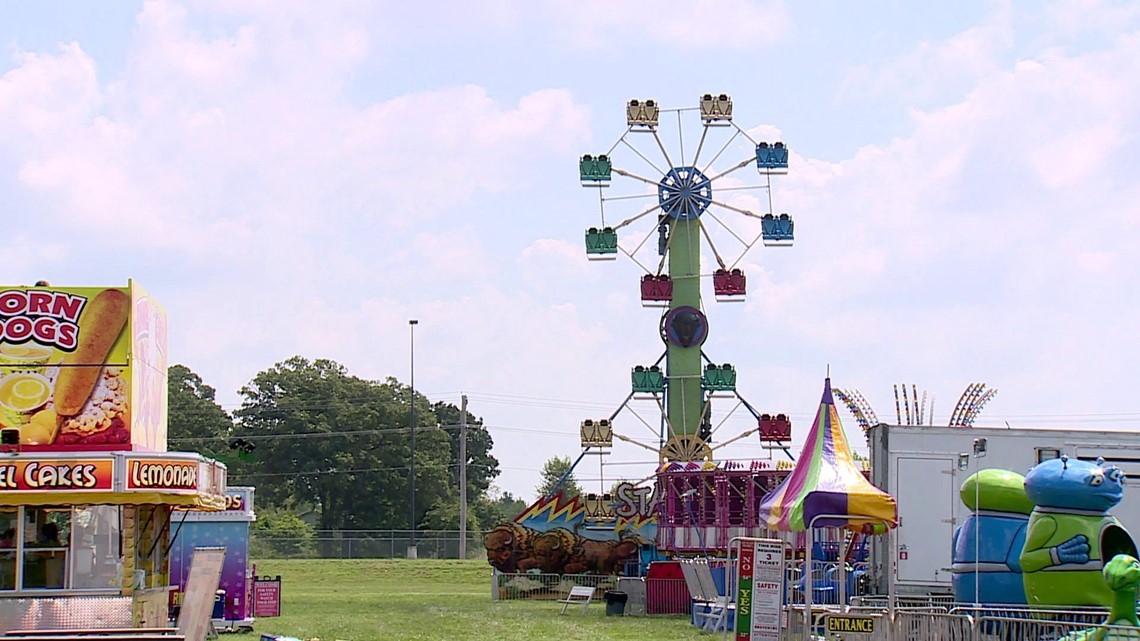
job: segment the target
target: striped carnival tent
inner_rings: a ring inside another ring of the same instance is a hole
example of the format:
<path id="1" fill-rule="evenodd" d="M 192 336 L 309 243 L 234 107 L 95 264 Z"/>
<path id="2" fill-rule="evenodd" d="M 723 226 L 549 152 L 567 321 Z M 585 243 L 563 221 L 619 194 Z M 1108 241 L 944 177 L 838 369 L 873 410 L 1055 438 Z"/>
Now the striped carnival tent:
<path id="1" fill-rule="evenodd" d="M 775 531 L 794 532 L 805 531 L 809 526 L 817 528 L 845 528 L 869 534 L 881 533 L 898 525 L 897 503 L 891 495 L 873 486 L 864 476 L 854 461 L 845 436 L 831 390 L 830 378 L 826 378 L 821 404 L 795 468 L 782 484 L 767 494 L 761 502 L 759 518 L 762 524 Z"/>

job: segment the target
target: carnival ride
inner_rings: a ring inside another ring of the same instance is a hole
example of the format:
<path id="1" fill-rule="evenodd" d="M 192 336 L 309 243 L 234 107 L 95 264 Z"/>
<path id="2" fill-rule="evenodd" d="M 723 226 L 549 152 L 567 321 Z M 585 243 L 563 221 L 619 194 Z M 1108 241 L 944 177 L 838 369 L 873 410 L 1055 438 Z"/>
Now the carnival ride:
<path id="1" fill-rule="evenodd" d="M 600 223 L 585 230 L 586 258 L 597 261 L 626 256 L 644 272 L 640 280 L 640 297 L 644 307 L 662 308 L 658 330 L 665 350 L 652 364 L 632 367 L 630 392 L 609 417 L 581 421 L 582 452 L 574 466 L 587 454 L 607 455 L 615 439 L 655 452 L 661 465 L 656 475 L 665 531 L 657 539 L 668 550 L 724 549 L 733 530 L 756 522 L 758 502 L 789 470 L 764 463 L 714 465 L 715 451 L 757 433 L 764 447 L 783 451 L 790 460 L 791 421 L 786 414 L 761 412 L 739 392 L 735 366 L 714 360 L 702 348 L 710 333 L 701 281 L 710 278 L 715 302 L 741 302 L 747 296 L 747 281 L 741 262 L 754 246 L 787 247 L 794 241 L 794 220 L 789 214 L 775 212 L 772 177 L 788 173 L 789 149 L 782 141 L 759 141 L 734 121 L 732 99 L 726 94 L 704 94 L 693 107 L 664 108 L 655 100 L 630 100 L 626 106 L 626 131 L 603 153 L 582 155 L 579 165 L 581 185 L 598 191 Z M 716 440 L 717 432 L 742 408 L 756 423 L 742 434 Z M 655 444 L 614 426 L 623 412 L 655 433 Z M 714 426 L 712 416 L 713 399 L 733 399 L 734 405 Z M 658 417 L 656 428 L 635 409 L 634 402 L 649 401 Z M 680 533 L 668 527 L 683 523 L 698 529 Z M 588 501 L 608 502 L 610 496 L 588 496 Z"/>
<path id="2" fill-rule="evenodd" d="M 927 403 L 928 392 L 923 389 L 920 402 L 917 385 L 912 384 L 909 396 L 906 384 L 893 385 L 896 414 L 896 425 L 933 425 L 934 395 L 930 396 L 929 409 Z M 976 418 L 997 393 L 997 388 L 987 388 L 986 383 L 970 383 L 961 394 L 951 413 L 947 426 L 952 427 L 973 427 Z M 835 396 L 841 401 L 856 420 L 864 432 L 881 422 L 871 405 L 857 388 L 848 390 L 834 389 Z M 900 405 L 900 389 L 902 401 Z"/>

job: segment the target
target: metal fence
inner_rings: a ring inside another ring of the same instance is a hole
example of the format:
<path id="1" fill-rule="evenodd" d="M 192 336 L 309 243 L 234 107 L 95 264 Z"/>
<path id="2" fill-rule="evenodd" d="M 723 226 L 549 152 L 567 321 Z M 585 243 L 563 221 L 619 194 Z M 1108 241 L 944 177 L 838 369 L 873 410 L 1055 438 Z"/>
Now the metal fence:
<path id="1" fill-rule="evenodd" d="M 1106 612 L 1090 610 L 1043 610 L 1024 608 L 1008 608 L 1003 615 L 989 614 L 987 608 L 953 607 L 949 613 L 941 606 L 929 604 L 897 609 L 892 619 L 887 611 L 871 606 L 858 606 L 845 609 L 834 606 L 812 606 L 812 639 L 832 641 L 990 641 L 1047 641 L 1101 639 L 1108 641 L 1140 640 L 1140 628 L 1103 624 L 1107 617 Z M 781 631 L 781 641 L 795 641 L 803 638 L 804 606 L 790 605 L 784 608 L 784 624 Z M 873 631 L 862 630 L 849 632 L 829 630 L 828 619 L 846 616 L 873 620 Z M 977 616 L 967 614 L 972 609 L 981 613 Z"/>
<path id="2" fill-rule="evenodd" d="M 606 591 L 616 589 L 618 577 L 611 575 L 590 575 L 586 574 L 568 575 L 533 573 L 502 573 L 494 572 L 493 577 L 495 594 L 492 594 L 496 600 L 515 600 L 519 599 L 538 600 L 556 600 L 566 598 L 569 594 L 572 587 L 582 586 L 595 588 L 595 599 Z"/>
<path id="3" fill-rule="evenodd" d="M 406 558 L 412 541 L 411 532 L 406 530 L 320 530 L 311 537 L 273 537 L 261 535 L 255 531 L 251 536 L 251 555 L 256 559 L 280 558 Z M 418 558 L 449 559 L 460 559 L 460 531 L 416 531 L 415 544 Z M 466 550 L 468 559 L 485 558 L 481 532 L 468 532 Z"/>

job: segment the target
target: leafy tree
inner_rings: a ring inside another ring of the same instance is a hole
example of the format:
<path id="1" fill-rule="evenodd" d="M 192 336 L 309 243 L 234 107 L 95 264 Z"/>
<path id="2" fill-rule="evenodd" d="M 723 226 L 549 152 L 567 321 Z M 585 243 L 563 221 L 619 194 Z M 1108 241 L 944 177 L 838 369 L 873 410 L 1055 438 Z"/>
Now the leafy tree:
<path id="1" fill-rule="evenodd" d="M 408 514 L 410 445 L 408 428 L 410 390 L 389 377 L 383 384 L 350 376 L 342 365 L 326 359 L 310 361 L 297 355 L 258 374 L 240 392 L 245 400 L 236 414 L 243 434 L 258 436 L 255 474 L 259 495 L 275 505 L 290 500 L 314 503 L 320 507 L 320 529 L 408 529 Z M 416 527 L 430 507 L 449 494 L 451 453 L 449 436 L 436 426 L 428 399 L 416 394 Z"/>
<path id="2" fill-rule="evenodd" d="M 541 482 L 536 489 L 539 498 L 549 495 L 560 489 L 566 498 L 570 498 L 582 494 L 582 490 L 571 472 L 559 487 L 558 482 L 571 468 L 574 462 L 568 457 L 552 457 L 545 462 L 541 472 Z"/>
<path id="3" fill-rule="evenodd" d="M 310 556 L 314 553 L 315 535 L 313 528 L 293 511 L 287 508 L 270 507 L 257 508 L 257 518 L 252 527 L 251 540 L 252 554 L 260 558 L 271 558 L 305 556 Z"/>
<path id="4" fill-rule="evenodd" d="M 457 497 L 453 499 L 449 498 L 437 499 L 425 515 L 422 524 L 423 528 L 429 530 L 459 530 L 459 513 L 460 509 Z M 481 529 L 481 524 L 476 512 L 470 504 L 467 513 L 467 529 L 469 533 L 478 533 Z"/>
<path id="5" fill-rule="evenodd" d="M 503 522 L 512 521 L 529 506 L 525 501 L 512 495 L 509 491 L 502 491 L 490 498 L 491 492 L 485 502 L 480 507 L 480 522 L 491 525 Z"/>
<path id="6" fill-rule="evenodd" d="M 225 440 L 235 426 L 228 413 L 215 402 L 216 390 L 204 382 L 200 376 L 184 365 L 176 364 L 168 368 L 168 440 L 171 448 L 198 452 L 214 458 L 229 452 Z"/>

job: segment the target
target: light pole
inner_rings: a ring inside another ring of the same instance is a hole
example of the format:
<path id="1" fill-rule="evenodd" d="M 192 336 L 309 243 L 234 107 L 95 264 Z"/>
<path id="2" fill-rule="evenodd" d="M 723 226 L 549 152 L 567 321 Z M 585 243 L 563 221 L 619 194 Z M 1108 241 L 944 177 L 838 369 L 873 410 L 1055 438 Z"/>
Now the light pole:
<path id="1" fill-rule="evenodd" d="M 415 412 L 414 403 L 415 397 L 414 374 L 414 328 L 418 324 L 418 320 L 412 318 L 409 322 L 410 336 L 410 392 L 409 415 L 410 451 L 410 510 L 409 514 L 411 531 L 410 542 L 407 552 L 407 559 L 417 559 L 416 536 L 415 501 Z"/>

